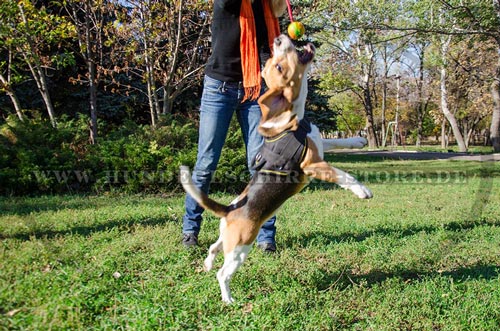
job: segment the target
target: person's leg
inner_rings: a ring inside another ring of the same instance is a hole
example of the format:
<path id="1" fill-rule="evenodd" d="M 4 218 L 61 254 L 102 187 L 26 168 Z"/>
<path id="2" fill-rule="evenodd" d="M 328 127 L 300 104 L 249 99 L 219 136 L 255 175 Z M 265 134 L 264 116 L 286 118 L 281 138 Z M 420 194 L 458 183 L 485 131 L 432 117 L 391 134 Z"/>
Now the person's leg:
<path id="1" fill-rule="evenodd" d="M 255 102 L 245 101 L 240 107 L 237 113 L 238 115 L 238 120 L 241 127 L 246 147 L 247 157 L 247 163 L 252 175 L 251 164 L 255 156 L 258 152 L 263 142 L 263 137 L 259 134 L 258 129 L 261 117 L 261 112 L 260 107 L 256 101 Z M 275 240 L 276 228 L 275 224 L 276 218 L 274 215 L 262 225 L 257 237 L 257 244 L 267 251 L 275 251 Z"/>
<path id="2" fill-rule="evenodd" d="M 238 101 L 233 92 L 228 89 L 224 88 L 224 83 L 209 77 L 205 77 L 203 92 L 200 109 L 200 122 L 197 159 L 195 167 L 192 176 L 194 184 L 204 192 L 208 193 L 211 180 L 217 166 L 226 137 L 234 109 L 237 107 Z M 190 195 L 186 195 L 185 204 L 186 212 L 183 218 L 183 234 L 196 234 L 200 231 L 203 209 Z"/>
<path id="3" fill-rule="evenodd" d="M 246 149 L 247 163 L 248 167 L 251 172 L 252 161 L 262 145 L 264 140 L 258 131 L 258 127 L 260 122 L 261 116 L 261 112 L 260 107 L 256 101 L 247 101 L 241 104 L 237 112 L 237 116 L 242 133 Z"/>

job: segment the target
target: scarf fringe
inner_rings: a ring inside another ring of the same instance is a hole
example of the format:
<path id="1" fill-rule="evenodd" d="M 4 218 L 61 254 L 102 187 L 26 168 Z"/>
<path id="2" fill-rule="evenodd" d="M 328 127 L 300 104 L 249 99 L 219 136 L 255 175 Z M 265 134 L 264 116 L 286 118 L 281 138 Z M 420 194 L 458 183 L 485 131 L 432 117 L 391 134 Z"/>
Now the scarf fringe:
<path id="1" fill-rule="evenodd" d="M 261 79 L 259 57 L 257 46 L 257 42 L 255 22 L 251 2 L 250 0 L 242 0 L 240 11 L 240 27 L 241 31 L 240 40 L 240 47 L 243 78 L 243 85 L 245 92 L 242 102 L 249 100 L 255 100 L 259 97 L 261 88 Z M 269 0 L 262 0 L 266 25 L 268 33 L 268 39 L 271 52 L 274 40 L 280 33 L 278 19 L 273 15 Z"/>
<path id="2" fill-rule="evenodd" d="M 246 100 L 256 100 L 260 95 L 261 85 L 260 82 L 258 86 L 250 87 L 246 87 L 244 88 L 245 94 L 243 98 L 242 102 Z"/>

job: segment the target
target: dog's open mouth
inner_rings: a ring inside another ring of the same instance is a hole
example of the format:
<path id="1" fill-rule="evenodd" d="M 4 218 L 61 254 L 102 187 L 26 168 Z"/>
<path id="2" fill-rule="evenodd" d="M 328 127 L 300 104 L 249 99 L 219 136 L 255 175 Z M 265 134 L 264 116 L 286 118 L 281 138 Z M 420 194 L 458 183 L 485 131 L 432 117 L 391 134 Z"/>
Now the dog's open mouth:
<path id="1" fill-rule="evenodd" d="M 315 53 L 315 48 L 313 44 L 311 43 L 306 44 L 301 52 L 299 52 L 299 61 L 303 64 L 307 64 L 313 60 Z"/>

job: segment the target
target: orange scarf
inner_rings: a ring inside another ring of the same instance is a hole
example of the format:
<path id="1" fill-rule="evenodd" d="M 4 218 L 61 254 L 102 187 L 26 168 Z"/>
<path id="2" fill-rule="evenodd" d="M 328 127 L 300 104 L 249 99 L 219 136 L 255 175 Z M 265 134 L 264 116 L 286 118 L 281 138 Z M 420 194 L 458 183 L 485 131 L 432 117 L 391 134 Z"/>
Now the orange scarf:
<path id="1" fill-rule="evenodd" d="M 255 24 L 251 2 L 251 0 L 242 0 L 240 11 L 240 27 L 241 31 L 240 40 L 240 47 L 243 78 L 243 85 L 245 92 L 242 102 L 246 100 L 255 100 L 260 96 L 261 82 L 260 67 Z M 268 33 L 268 39 L 271 52 L 272 52 L 274 39 L 280 34 L 280 30 L 278 20 L 273 14 L 270 5 L 270 0 L 253 0 L 256 1 L 262 1 L 266 25 Z"/>

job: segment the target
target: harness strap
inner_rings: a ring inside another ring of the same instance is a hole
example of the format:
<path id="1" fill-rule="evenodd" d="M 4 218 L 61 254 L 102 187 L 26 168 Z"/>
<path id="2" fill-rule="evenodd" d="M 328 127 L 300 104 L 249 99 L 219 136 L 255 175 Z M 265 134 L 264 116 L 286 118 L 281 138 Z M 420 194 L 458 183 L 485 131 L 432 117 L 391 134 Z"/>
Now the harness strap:
<path id="1" fill-rule="evenodd" d="M 252 168 L 255 170 L 280 175 L 287 175 L 293 172 L 302 172 L 300 165 L 304 158 L 307 147 L 307 135 L 311 130 L 310 122 L 303 118 L 299 123 L 298 129 L 294 131 L 286 131 L 274 137 L 266 139 L 259 152 L 254 159 Z"/>

